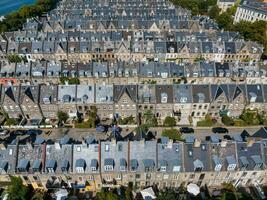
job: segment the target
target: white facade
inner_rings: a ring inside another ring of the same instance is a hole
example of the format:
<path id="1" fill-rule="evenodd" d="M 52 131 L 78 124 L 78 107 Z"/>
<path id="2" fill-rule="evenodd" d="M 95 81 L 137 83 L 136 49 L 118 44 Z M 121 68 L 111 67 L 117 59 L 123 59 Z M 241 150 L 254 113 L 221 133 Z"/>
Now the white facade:
<path id="1" fill-rule="evenodd" d="M 242 20 L 247 21 L 254 22 L 258 20 L 260 20 L 267 21 L 267 10 L 265 10 L 264 11 L 264 6 L 261 7 L 260 6 L 258 10 L 256 7 L 254 7 L 246 5 L 242 5 L 237 8 L 237 9 L 234 20 L 234 23 L 237 23 L 241 21 Z M 267 8 L 267 5 L 265 5 L 265 9 Z M 267 3 L 262 3 L 265 4 Z"/>
<path id="2" fill-rule="evenodd" d="M 236 1 L 234 0 L 219 0 L 217 1 L 217 5 L 221 10 L 221 12 L 225 12 L 228 8 L 230 8 L 234 5 Z"/>

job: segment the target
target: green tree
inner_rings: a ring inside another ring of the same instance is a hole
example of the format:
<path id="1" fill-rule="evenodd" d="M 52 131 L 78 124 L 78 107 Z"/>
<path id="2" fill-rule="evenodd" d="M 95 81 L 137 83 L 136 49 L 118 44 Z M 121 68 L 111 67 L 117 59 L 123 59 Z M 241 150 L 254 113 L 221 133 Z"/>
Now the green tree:
<path id="1" fill-rule="evenodd" d="M 246 124 L 247 125 L 259 125 L 260 123 L 260 119 L 257 111 L 244 110 L 244 112 L 240 115 L 240 119 L 244 121 Z"/>
<path id="2" fill-rule="evenodd" d="M 61 84 L 65 84 L 67 81 L 69 85 L 79 85 L 80 84 L 80 80 L 79 79 L 75 77 L 76 78 L 65 77 L 61 76 L 63 77 L 60 77 L 60 82 Z"/>
<path id="3" fill-rule="evenodd" d="M 134 199 L 133 196 L 133 192 L 132 194 L 133 188 L 133 184 L 130 182 L 128 185 L 128 186 L 125 191 L 125 200 L 133 200 Z"/>
<path id="4" fill-rule="evenodd" d="M 211 19 L 216 19 L 218 16 L 220 12 L 220 8 L 216 5 L 215 5 L 213 6 L 212 6 L 208 13 L 208 15 L 209 15 Z"/>
<path id="5" fill-rule="evenodd" d="M 227 12 L 224 12 L 217 16 L 216 21 L 218 24 L 219 28 L 220 28 L 227 30 L 233 30 L 234 28 L 233 23 L 233 19 L 231 15 L 231 14 L 226 11 Z"/>
<path id="6" fill-rule="evenodd" d="M 11 54 L 10 56 L 9 54 L 7 58 L 9 62 L 13 63 L 17 63 L 22 61 L 22 59 L 19 55 L 15 54 Z"/>
<path id="7" fill-rule="evenodd" d="M 60 111 L 58 111 L 57 115 L 59 123 L 60 122 L 64 122 L 64 123 L 68 120 L 69 116 L 66 112 Z"/>
<path id="8" fill-rule="evenodd" d="M 35 192 L 31 199 L 32 200 L 41 200 L 45 199 L 45 194 L 41 192 Z"/>
<path id="9" fill-rule="evenodd" d="M 117 194 L 111 191 L 109 191 L 106 189 L 101 189 L 101 191 L 99 192 L 97 192 L 96 196 L 96 200 L 117 200 L 119 199 Z"/>
<path id="10" fill-rule="evenodd" d="M 134 117 L 131 115 L 131 116 L 123 118 L 124 119 L 120 118 L 118 122 L 118 123 L 122 125 L 133 124 L 135 123 Z"/>
<path id="11" fill-rule="evenodd" d="M 36 4 L 35 5 L 25 6 L 21 7 L 18 11 L 11 13 L 5 16 L 5 19 L 0 22 L 0 33 L 10 31 L 15 31 L 19 29 L 22 29 L 24 23 L 26 22 L 27 18 L 31 18 L 33 17 L 40 16 L 44 13 L 49 11 L 49 10 L 53 9 L 58 1 L 59 0 L 37 0 Z"/>
<path id="12" fill-rule="evenodd" d="M 88 118 L 87 123 L 88 123 L 90 128 L 94 128 L 96 127 L 97 117 L 98 119 L 97 114 L 97 110 L 96 106 L 91 106 L 90 110 L 87 112 Z"/>
<path id="13" fill-rule="evenodd" d="M 172 190 L 169 190 L 165 191 L 161 191 L 159 192 L 157 200 L 175 200 L 179 198 L 179 194 L 175 193 L 176 192 Z"/>
<path id="14" fill-rule="evenodd" d="M 149 110 L 143 113 L 143 120 L 144 124 L 145 124 L 149 127 L 156 127 L 158 124 L 156 116 L 153 114 L 151 110 Z"/>
<path id="15" fill-rule="evenodd" d="M 172 127 L 176 125 L 176 119 L 173 117 L 167 116 L 164 121 L 163 124 L 163 126 L 168 127 Z"/>
<path id="16" fill-rule="evenodd" d="M 13 118 L 9 118 L 7 119 L 6 120 L 5 125 L 9 126 L 18 124 L 17 120 Z"/>
<path id="17" fill-rule="evenodd" d="M 29 191 L 28 187 L 24 186 L 22 181 L 21 178 L 17 177 L 11 176 L 11 181 L 10 185 L 9 185 L 7 190 L 8 194 L 8 200 L 28 200 Z"/>

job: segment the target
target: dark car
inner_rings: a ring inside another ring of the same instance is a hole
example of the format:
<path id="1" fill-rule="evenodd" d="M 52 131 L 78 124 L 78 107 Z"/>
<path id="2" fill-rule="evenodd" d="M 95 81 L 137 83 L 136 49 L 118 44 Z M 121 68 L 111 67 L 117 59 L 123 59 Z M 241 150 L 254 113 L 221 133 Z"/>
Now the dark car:
<path id="1" fill-rule="evenodd" d="M 14 130 L 16 131 L 12 132 L 12 134 L 17 135 L 24 135 L 25 133 L 25 131 L 23 130 Z"/>
<path id="2" fill-rule="evenodd" d="M 210 141 L 211 139 L 211 137 L 210 136 L 206 136 L 205 139 L 206 141 Z"/>
<path id="3" fill-rule="evenodd" d="M 228 129 L 221 127 L 214 127 L 216 128 L 212 128 L 212 132 L 215 133 L 228 133 Z"/>
<path id="4" fill-rule="evenodd" d="M 180 130 L 181 133 L 194 133 L 194 129 L 193 128 L 185 127 L 181 127 Z"/>
<path id="5" fill-rule="evenodd" d="M 227 135 L 224 135 L 223 138 L 227 140 L 232 140 L 231 136 Z"/>

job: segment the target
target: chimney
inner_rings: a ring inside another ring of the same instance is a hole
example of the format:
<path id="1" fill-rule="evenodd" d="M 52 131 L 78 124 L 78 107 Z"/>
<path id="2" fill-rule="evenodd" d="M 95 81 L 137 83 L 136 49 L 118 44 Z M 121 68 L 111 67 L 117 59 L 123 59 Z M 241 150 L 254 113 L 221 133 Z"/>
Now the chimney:
<path id="1" fill-rule="evenodd" d="M 247 147 L 251 147 L 255 142 L 255 138 L 249 138 L 251 137 L 247 138 Z"/>
<path id="2" fill-rule="evenodd" d="M 0 149 L 2 150 L 6 150 L 7 145 L 5 144 L 7 143 L 1 142 L 0 145 Z"/>
<path id="3" fill-rule="evenodd" d="M 82 138 L 82 145 L 83 145 L 87 144 L 85 138 Z"/>
<path id="4" fill-rule="evenodd" d="M 198 139 L 195 139 L 194 146 L 195 147 L 200 147 L 201 143 L 202 142 Z"/>
<path id="5" fill-rule="evenodd" d="M 145 145 L 145 139 L 141 139 L 140 142 L 140 144 Z"/>
<path id="6" fill-rule="evenodd" d="M 33 145 L 28 141 L 27 140 L 26 144 L 29 150 L 30 148 L 32 150 L 33 149 Z"/>
<path id="7" fill-rule="evenodd" d="M 55 148 L 57 149 L 61 149 L 61 147 L 58 141 L 56 142 L 55 143 Z"/>
<path id="8" fill-rule="evenodd" d="M 226 147 L 227 143 L 227 140 L 222 140 L 221 143 L 221 147 Z"/>
<path id="9" fill-rule="evenodd" d="M 116 146 L 116 140 L 117 139 L 113 138 L 111 140 L 112 145 Z"/>
<path id="10" fill-rule="evenodd" d="M 166 147 L 171 149 L 173 145 L 173 140 L 171 139 L 170 138 L 167 145 L 168 146 Z"/>

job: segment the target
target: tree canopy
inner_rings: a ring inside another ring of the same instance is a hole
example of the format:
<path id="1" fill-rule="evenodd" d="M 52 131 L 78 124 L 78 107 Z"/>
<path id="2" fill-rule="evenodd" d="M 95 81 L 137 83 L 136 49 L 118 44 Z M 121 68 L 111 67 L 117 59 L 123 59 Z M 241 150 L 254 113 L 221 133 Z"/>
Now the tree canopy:
<path id="1" fill-rule="evenodd" d="M 8 194 L 8 200 L 28 200 L 29 196 L 29 189 L 24 184 L 23 186 L 23 182 L 21 178 L 12 176 L 10 185 L 9 185 L 7 190 Z"/>
<path id="2" fill-rule="evenodd" d="M 40 16 L 44 13 L 45 13 L 54 8 L 58 0 L 37 0 L 36 4 L 35 5 L 25 6 L 21 7 L 18 11 L 6 15 L 4 20 L 0 21 L 0 32 L 15 31 L 21 29 L 22 29 L 24 23 L 26 22 L 27 18 L 31 18 L 33 17 Z"/>

